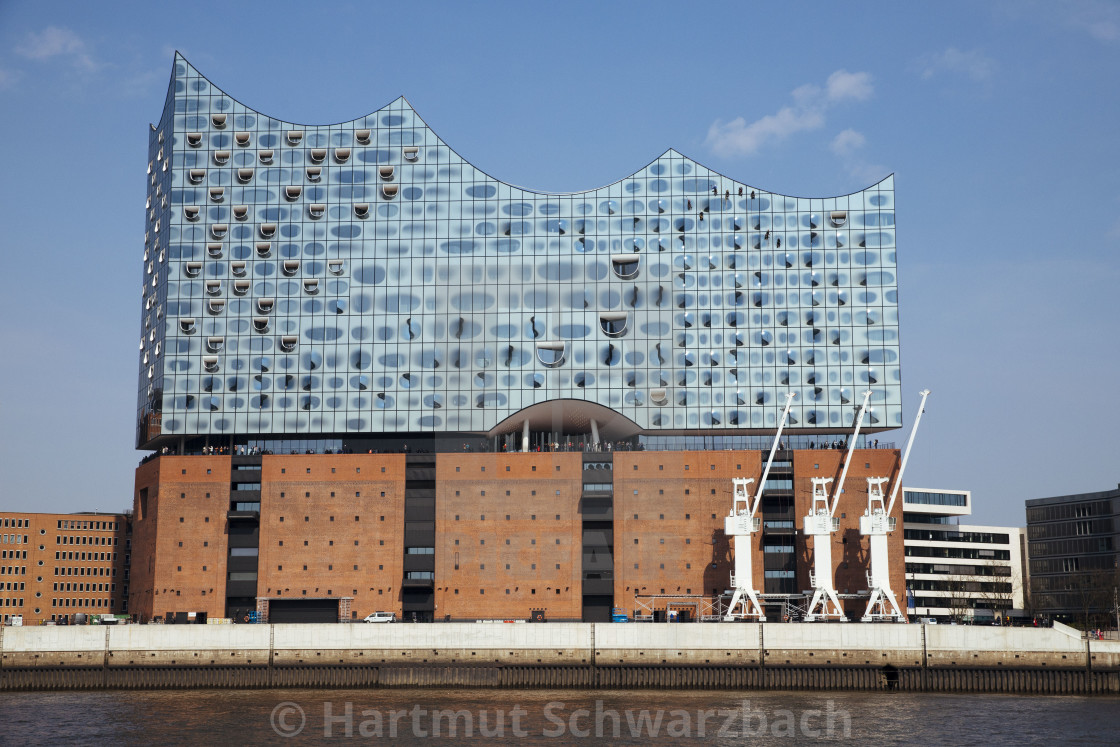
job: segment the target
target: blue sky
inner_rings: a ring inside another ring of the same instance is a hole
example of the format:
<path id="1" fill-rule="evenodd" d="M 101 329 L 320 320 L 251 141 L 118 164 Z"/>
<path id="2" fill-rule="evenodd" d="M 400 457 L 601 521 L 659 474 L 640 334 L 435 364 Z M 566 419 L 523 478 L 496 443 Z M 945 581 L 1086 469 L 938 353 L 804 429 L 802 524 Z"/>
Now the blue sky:
<path id="1" fill-rule="evenodd" d="M 1120 4 L 1108 0 L 908 3 L 688 4 L 679 2 L 301 3 L 36 3 L 0 1 L 0 146 L 6 173 L 0 181 L 4 282 L 0 297 L 0 510 L 121 510 L 130 506 L 134 468 L 141 454 L 132 450 L 148 124 L 159 117 L 176 48 L 219 87 L 255 109 L 286 120 L 315 124 L 355 119 L 404 94 L 433 129 L 467 159 L 497 178 L 534 189 L 568 191 L 597 187 L 631 173 L 672 147 L 733 178 L 779 193 L 814 197 L 850 193 L 896 172 L 905 429 L 893 438 L 904 444 L 921 388 L 933 389 L 905 481 L 909 485 L 974 490 L 976 523 L 1022 524 L 1024 498 L 1106 489 L 1118 483 L 1120 319 Z"/>

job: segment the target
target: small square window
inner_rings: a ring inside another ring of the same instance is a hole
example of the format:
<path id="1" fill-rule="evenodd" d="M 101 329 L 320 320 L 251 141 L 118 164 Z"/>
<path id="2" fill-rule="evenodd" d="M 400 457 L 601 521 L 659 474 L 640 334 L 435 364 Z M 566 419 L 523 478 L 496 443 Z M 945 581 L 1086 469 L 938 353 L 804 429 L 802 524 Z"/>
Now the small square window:
<path id="1" fill-rule="evenodd" d="M 309 570 L 308 569 L 307 565 L 303 565 L 303 570 L 305 571 Z"/>
<path id="2" fill-rule="evenodd" d="M 281 492 L 280 495 L 281 498 L 284 498 L 285 496 L 285 492 Z"/>
<path id="3" fill-rule="evenodd" d="M 282 565 L 278 565 L 277 567 L 278 571 L 282 571 L 283 570 L 283 566 Z"/>
<path id="4" fill-rule="evenodd" d="M 380 546 L 384 546 L 384 540 L 379 540 L 379 544 Z"/>
<path id="5" fill-rule="evenodd" d="M 710 464 L 710 469 L 714 471 L 715 470 L 715 466 L 713 463 L 711 466 Z"/>
<path id="6" fill-rule="evenodd" d="M 639 564 L 637 563 L 634 564 L 634 569 L 639 569 Z"/>
<path id="7" fill-rule="evenodd" d="M 481 468 L 481 472 L 485 472 L 486 470 L 485 466 L 482 466 Z"/>
<path id="8" fill-rule="evenodd" d="M 286 468 L 281 468 L 281 472 L 282 474 L 286 474 Z"/>
<path id="9" fill-rule="evenodd" d="M 305 497 L 308 498 L 310 497 L 310 492 L 305 492 Z"/>
<path id="10" fill-rule="evenodd" d="M 181 472 L 181 474 L 185 475 L 186 474 L 186 470 L 184 468 Z"/>
<path id="11" fill-rule="evenodd" d="M 460 472 L 460 467 L 458 466 L 456 466 L 455 469 L 456 472 Z"/>
<path id="12" fill-rule="evenodd" d="M 686 538 L 686 545 L 691 543 L 690 538 Z"/>
<path id="13" fill-rule="evenodd" d="M 659 538 L 659 544 L 664 545 L 664 538 Z"/>
<path id="14" fill-rule="evenodd" d="M 663 489 L 659 489 L 659 495 L 664 495 L 664 491 Z"/>
<path id="15" fill-rule="evenodd" d="M 558 545 L 560 544 L 560 539 L 558 538 L 556 539 L 555 540 L 555 544 Z"/>
<path id="16" fill-rule="evenodd" d="M 639 543 L 639 539 L 634 537 L 633 544 L 638 545 Z"/>
<path id="17" fill-rule="evenodd" d="M 386 468 L 385 467 L 381 467 L 381 473 L 385 473 L 386 472 Z"/>
<path id="18" fill-rule="evenodd" d="M 385 491 L 381 491 L 380 493 L 380 497 L 385 497 L 386 495 Z"/>
<path id="19" fill-rule="evenodd" d="M 311 473 L 311 468 L 307 467 L 309 468 L 306 468 L 306 473 L 309 474 Z"/>
<path id="20" fill-rule="evenodd" d="M 664 569 L 664 563 L 660 563 L 660 569 Z"/>
<path id="21" fill-rule="evenodd" d="M 638 490 L 636 489 L 632 491 L 634 495 L 638 495 Z"/>
<path id="22" fill-rule="evenodd" d="M 303 544 L 305 545 L 303 546 L 308 546 L 309 542 L 308 540 L 304 540 Z"/>
<path id="23" fill-rule="evenodd" d="M 531 471 L 536 471 L 536 465 L 534 465 L 531 467 Z M 508 589 L 507 592 L 508 594 Z"/>
<path id="24" fill-rule="evenodd" d="M 209 467 L 206 471 L 207 474 L 211 474 L 212 472 L 212 471 Z"/>
<path id="25" fill-rule="evenodd" d="M 690 563 L 686 563 L 686 569 L 691 569 L 691 565 Z"/>
<path id="26" fill-rule="evenodd" d="M 532 563 L 534 564 L 531 564 L 531 569 L 534 570 L 536 569 L 536 563 Z"/>
<path id="27" fill-rule="evenodd" d="M 356 491 L 355 493 L 355 497 L 360 497 L 361 495 L 360 491 Z"/>
<path id="28" fill-rule="evenodd" d="M 484 497 L 486 495 L 486 491 L 485 490 L 481 490 L 480 493 L 480 495 Z"/>
<path id="29" fill-rule="evenodd" d="M 664 468 L 663 465 L 659 465 L 659 471 L 663 471 Z"/>
<path id="30" fill-rule="evenodd" d="M 556 564 L 555 565 L 555 569 L 559 570 L 560 568 L 560 564 L 558 563 Z"/>
<path id="31" fill-rule="evenodd" d="M 737 470 L 741 470 L 741 464 L 736 464 L 736 468 Z"/>
<path id="32" fill-rule="evenodd" d="M 664 520 L 664 514 L 663 513 L 658 515 L 660 520 Z"/>
<path id="33" fill-rule="evenodd" d="M 182 498 L 180 499 L 185 498 L 185 493 L 181 493 L 180 497 Z"/>
<path id="34" fill-rule="evenodd" d="M 505 468 L 505 471 L 509 472 L 510 470 L 510 466 L 507 465 Z"/>
<path id="35" fill-rule="evenodd" d="M 335 497 L 335 492 L 331 490 L 330 495 L 332 498 Z"/>
<path id="36" fill-rule="evenodd" d="M 685 516 L 686 520 L 690 520 L 690 514 L 686 513 Z"/>
<path id="37" fill-rule="evenodd" d="M 819 463 L 815 463 L 814 465 L 814 469 L 819 469 Z"/>
<path id="38" fill-rule="evenodd" d="M 458 496 L 460 495 L 460 491 L 456 490 L 455 493 L 456 496 Z"/>
<path id="39" fill-rule="evenodd" d="M 485 570 L 485 564 L 483 563 L 481 564 L 480 565 L 480 570 Z"/>
<path id="40" fill-rule="evenodd" d="M 532 490 L 531 493 L 532 496 L 536 496 L 536 491 L 534 490 Z"/>
<path id="41" fill-rule="evenodd" d="M 360 473 L 360 467 L 356 467 L 356 473 Z"/>
<path id="42" fill-rule="evenodd" d="M 714 519 L 716 518 L 716 514 L 712 513 L 714 514 L 711 514 L 711 518 Z"/>
<path id="43" fill-rule="evenodd" d="M 633 470 L 636 471 L 638 470 L 638 465 L 636 464 L 633 465 Z"/>
<path id="44" fill-rule="evenodd" d="M 865 468 L 867 468 L 869 469 L 871 465 L 869 464 L 871 463 L 865 463 Z"/>
<path id="45" fill-rule="evenodd" d="M 640 517 L 639 516 L 638 514 L 634 514 L 633 517 L 634 520 L 636 520 Z"/>
<path id="46" fill-rule="evenodd" d="M 331 468 L 331 473 L 336 473 L 336 468 L 334 467 Z"/>

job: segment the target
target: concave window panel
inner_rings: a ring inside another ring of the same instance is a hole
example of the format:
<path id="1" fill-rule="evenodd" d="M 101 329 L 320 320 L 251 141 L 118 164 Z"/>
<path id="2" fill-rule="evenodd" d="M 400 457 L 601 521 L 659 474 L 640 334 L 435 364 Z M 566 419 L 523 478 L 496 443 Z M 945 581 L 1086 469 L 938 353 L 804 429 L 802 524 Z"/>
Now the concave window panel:
<path id="1" fill-rule="evenodd" d="M 247 219 L 249 210 L 247 205 L 239 205 L 234 207 L 231 209 L 236 220 L 243 221 Z"/>
<path id="2" fill-rule="evenodd" d="M 847 222 L 847 210 L 835 210 L 830 212 L 830 222 L 833 227 L 843 227 Z"/>
<path id="3" fill-rule="evenodd" d="M 379 168 L 379 174 L 382 179 L 388 181 L 393 180 L 395 173 L 395 167 L 392 165 L 381 165 Z"/>
<path id="4" fill-rule="evenodd" d="M 279 345 L 280 349 L 285 352 L 291 352 L 296 348 L 298 341 L 298 337 L 294 335 L 286 335 L 281 337 Z"/>
<path id="5" fill-rule="evenodd" d="M 186 334 L 192 334 L 196 328 L 196 320 L 193 318 L 180 318 L 179 323 L 180 331 Z"/>
<path id="6" fill-rule="evenodd" d="M 206 175 L 206 169 L 189 169 L 189 182 L 197 184 L 202 182 Z"/>
<path id="7" fill-rule="evenodd" d="M 259 298 L 256 303 L 258 311 L 263 314 L 271 313 L 275 305 L 275 298 Z"/>
<path id="8" fill-rule="evenodd" d="M 219 242 L 209 242 L 207 245 L 207 253 L 212 258 L 219 258 L 222 256 L 223 244 Z"/>
<path id="9" fill-rule="evenodd" d="M 256 252 L 259 257 L 266 258 L 271 255 L 271 242 L 264 241 L 262 242 L 256 242 L 255 249 L 256 247 Z"/>
<path id="10" fill-rule="evenodd" d="M 309 217 L 313 219 L 320 219 L 325 213 L 327 208 L 326 204 L 320 203 L 314 203 L 309 205 L 308 209 Z"/>
<path id="11" fill-rule="evenodd" d="M 658 406 L 666 406 L 669 402 L 669 394 L 667 389 L 663 388 L 657 388 L 649 390 L 649 395 L 651 403 Z"/>
<path id="12" fill-rule="evenodd" d="M 201 273 L 204 263 L 195 261 L 193 262 L 188 262 L 184 264 L 184 274 L 188 277 L 197 277 Z"/>
<path id="13" fill-rule="evenodd" d="M 360 129 L 355 131 L 355 140 L 360 144 L 370 144 L 371 129 Z"/>
<path id="14" fill-rule="evenodd" d="M 402 154 L 405 160 L 410 161 L 417 161 L 419 156 L 419 148 L 416 146 L 405 146 L 402 150 Z"/>
<path id="15" fill-rule="evenodd" d="M 275 235 L 277 228 L 277 224 L 273 223 L 264 223 L 259 226 L 259 231 L 262 238 L 269 239 Z"/>
<path id="16" fill-rule="evenodd" d="M 233 284 L 233 292 L 237 295 L 245 295 L 249 290 L 251 286 L 251 281 L 247 280 L 235 280 Z"/>
<path id="17" fill-rule="evenodd" d="M 251 133 L 242 131 L 235 134 L 235 141 L 239 147 L 247 147 L 251 142 Z"/>
<path id="18" fill-rule="evenodd" d="M 198 221 L 200 210 L 198 206 L 184 206 L 184 218 L 189 221 Z"/>
<path id="19" fill-rule="evenodd" d="M 227 114 L 223 113 L 216 113 L 211 116 L 212 127 L 220 129 L 225 127 L 227 120 Z"/>
<path id="20" fill-rule="evenodd" d="M 218 356 L 204 356 L 202 360 L 204 369 L 208 372 L 217 372 L 219 369 L 219 360 Z"/>
<path id="21" fill-rule="evenodd" d="M 254 168 L 238 168 L 238 178 L 241 183 L 249 183 L 252 179 L 254 175 Z"/>
<path id="22" fill-rule="evenodd" d="M 218 165 L 225 165 L 230 160 L 230 151 L 226 150 L 219 150 L 214 152 L 213 157 L 214 163 Z"/>
<path id="23" fill-rule="evenodd" d="M 317 293 L 319 289 L 319 281 L 316 279 L 305 279 L 303 282 L 303 288 L 305 293 L 313 295 Z"/>
<path id="24" fill-rule="evenodd" d="M 351 148 L 336 148 L 334 151 L 334 158 L 337 163 L 343 163 L 347 162 L 351 154 Z"/>
<path id="25" fill-rule="evenodd" d="M 198 147 L 202 144 L 203 137 L 202 133 L 198 132 L 188 132 L 186 135 L 187 144 L 192 147 Z"/>
<path id="26" fill-rule="evenodd" d="M 212 314 L 219 314 L 224 310 L 226 302 L 225 299 L 217 298 L 208 299 L 208 311 Z"/>
<path id="27" fill-rule="evenodd" d="M 222 291 L 222 280 L 207 280 L 205 283 L 206 291 L 208 295 L 220 295 Z"/>
<path id="28" fill-rule="evenodd" d="M 253 326 L 255 331 L 259 333 L 264 333 L 269 331 L 269 317 L 262 317 L 258 316 L 253 318 Z"/>
<path id="29" fill-rule="evenodd" d="M 209 187 L 209 196 L 211 201 L 215 202 L 219 202 L 223 201 L 225 193 L 225 187 Z"/>
<path id="30" fill-rule="evenodd" d="M 624 336 L 628 330 L 628 322 L 629 316 L 627 312 L 601 312 L 599 315 L 599 321 L 601 329 L 608 337 L 616 338 Z"/>
<path id="31" fill-rule="evenodd" d="M 272 164 L 274 156 L 274 151 L 271 149 L 265 149 L 258 152 L 258 158 L 260 163 L 265 164 Z"/>
<path id="32" fill-rule="evenodd" d="M 321 181 L 322 167 L 318 166 L 310 166 L 306 168 L 306 177 L 308 181 L 315 182 Z"/>
<path id="33" fill-rule="evenodd" d="M 369 217 L 369 209 L 370 207 L 368 203 L 356 203 L 354 206 L 354 213 L 356 217 L 363 219 Z"/>
<path id="34" fill-rule="evenodd" d="M 382 195 L 387 199 L 392 199 L 398 194 L 398 184 L 386 183 L 381 186 Z"/>
<path id="35" fill-rule="evenodd" d="M 341 275 L 344 270 L 344 260 L 329 260 L 327 264 L 328 271 L 332 274 L 337 275 Z"/>
<path id="36" fill-rule="evenodd" d="M 612 268 L 615 275 L 621 279 L 626 280 L 631 280 L 638 276 L 640 268 L 640 255 L 636 254 L 616 254 L 611 257 Z"/>
<path id="37" fill-rule="evenodd" d="M 244 275 L 246 272 L 246 262 L 242 261 L 235 261 L 230 263 L 230 268 L 233 275 L 238 276 Z"/>
<path id="38" fill-rule="evenodd" d="M 327 152 L 326 148 L 314 148 L 310 150 L 309 157 L 313 163 L 322 163 L 326 156 Z"/>
<path id="39" fill-rule="evenodd" d="M 300 267 L 300 260 L 285 260 L 282 266 L 282 270 L 285 275 L 291 276 L 296 274 Z"/>
<path id="40" fill-rule="evenodd" d="M 295 201 L 302 195 L 302 186 L 285 186 L 285 197 L 290 201 Z"/>
<path id="41" fill-rule="evenodd" d="M 547 367 L 554 368 L 562 366 L 566 360 L 567 352 L 567 344 L 562 341 L 539 341 L 535 343 L 536 347 L 536 354 L 539 361 Z"/>
<path id="42" fill-rule="evenodd" d="M 298 145 L 302 141 L 304 133 L 303 130 L 292 130 L 287 132 L 286 139 L 290 145 Z"/>
<path id="43" fill-rule="evenodd" d="M 212 336 L 207 338 L 207 348 L 209 352 L 216 353 L 221 351 L 225 345 L 225 340 L 224 336 Z"/>

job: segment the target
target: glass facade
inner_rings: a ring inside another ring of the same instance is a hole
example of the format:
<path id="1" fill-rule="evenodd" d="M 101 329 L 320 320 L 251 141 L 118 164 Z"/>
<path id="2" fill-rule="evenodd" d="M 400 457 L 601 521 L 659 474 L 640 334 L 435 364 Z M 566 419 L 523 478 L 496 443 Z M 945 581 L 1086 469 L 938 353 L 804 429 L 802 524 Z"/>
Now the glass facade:
<path id="1" fill-rule="evenodd" d="M 430 130 L 403 98 L 352 122 L 321 126 L 297 125 L 257 113 L 220 91 L 177 54 L 163 117 L 150 134 L 137 444 L 146 447 L 196 435 L 315 438 L 330 434 L 518 431 L 525 409 L 550 403 L 553 430 L 581 429 L 592 417 L 626 434 L 759 433 L 775 428 L 787 391 L 796 391 L 789 433 L 838 433 L 851 427 L 863 390 L 872 390 L 868 432 L 901 426 L 893 177 L 855 194 L 824 199 L 776 195 L 723 176 L 671 150 L 634 174 L 597 190 L 568 194 L 539 193 L 504 184 L 465 161 Z"/>

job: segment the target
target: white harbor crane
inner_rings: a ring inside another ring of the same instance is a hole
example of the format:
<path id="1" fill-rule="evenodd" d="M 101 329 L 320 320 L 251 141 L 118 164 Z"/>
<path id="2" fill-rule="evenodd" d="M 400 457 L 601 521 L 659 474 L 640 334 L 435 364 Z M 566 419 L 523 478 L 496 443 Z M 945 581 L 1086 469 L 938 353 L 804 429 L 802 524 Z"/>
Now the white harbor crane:
<path id="1" fill-rule="evenodd" d="M 725 520 L 725 534 L 733 539 L 734 569 L 730 578 L 734 594 L 723 620 L 730 621 L 755 617 L 760 622 L 766 621 L 759 599 L 758 592 L 754 587 L 752 561 L 753 535 L 760 530 L 761 520 L 757 513 L 763 490 L 796 392 L 787 392 L 786 403 L 779 422 L 777 432 L 756 493 L 752 500 L 749 491 L 749 484 L 754 482 L 753 478 L 733 478 L 733 508 Z"/>
<path id="2" fill-rule="evenodd" d="M 814 588 L 814 593 L 804 618 L 806 622 L 833 619 L 846 622 L 846 617 L 837 597 L 834 584 L 831 556 L 831 536 L 839 527 L 839 519 L 834 516 L 844 485 L 851 458 L 872 392 L 868 390 L 864 394 L 864 398 L 856 417 L 854 431 L 847 445 L 840 477 L 830 501 L 827 488 L 833 478 L 812 478 L 813 493 L 810 511 L 803 521 L 805 536 L 813 536 L 814 570 L 811 575 L 811 583 Z"/>
<path id="3" fill-rule="evenodd" d="M 906 618 L 900 609 L 890 585 L 889 558 L 887 535 L 896 528 L 896 518 L 890 516 L 896 501 L 912 446 L 930 390 L 920 391 L 921 399 L 918 413 L 915 419 L 891 494 L 889 502 L 885 504 L 882 485 L 890 479 L 883 477 L 868 478 L 868 509 L 860 520 L 860 534 L 869 537 L 870 555 L 870 569 L 867 574 L 870 596 L 867 607 L 861 621 L 866 622 L 885 620 L 905 622 Z"/>

